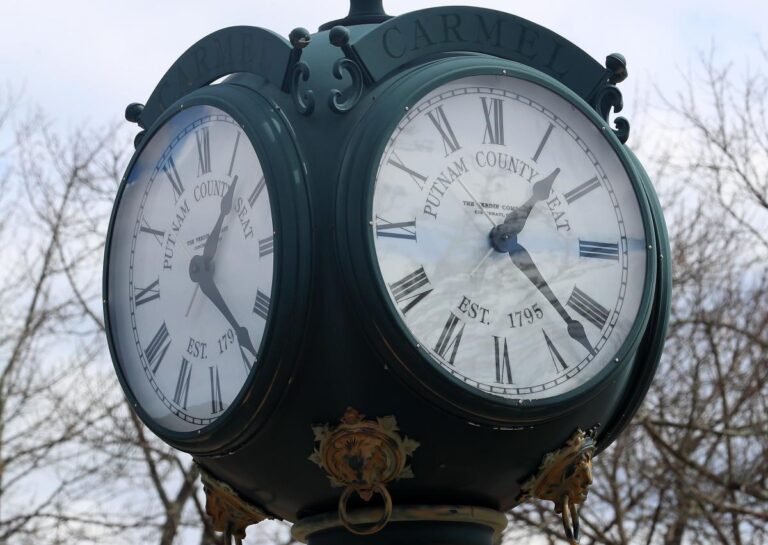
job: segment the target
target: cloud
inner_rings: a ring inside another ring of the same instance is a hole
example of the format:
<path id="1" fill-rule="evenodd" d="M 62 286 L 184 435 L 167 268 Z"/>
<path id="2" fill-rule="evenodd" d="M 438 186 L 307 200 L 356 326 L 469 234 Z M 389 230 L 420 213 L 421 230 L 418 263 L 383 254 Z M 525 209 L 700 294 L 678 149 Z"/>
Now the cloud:
<path id="1" fill-rule="evenodd" d="M 324 2 L 305 1 L 257 3 L 252 0 L 231 0 L 215 9 L 200 0 L 139 0 L 129 3 L 87 1 L 49 2 L 38 0 L 4 5 L 0 28 L 0 63 L 5 77 L 14 85 L 24 87 L 27 100 L 44 108 L 52 117 L 73 125 L 87 121 L 101 123 L 120 119 L 128 102 L 144 102 L 163 73 L 184 50 L 206 34 L 227 26 L 241 24 L 267 27 L 285 36 L 297 25 L 314 30 L 323 22 L 346 15 L 349 3 L 336 0 Z M 390 14 L 445 4 L 473 5 L 508 11 L 514 8 L 516 14 L 555 30 L 601 61 L 615 50 L 627 56 L 631 80 L 624 86 L 626 99 L 632 84 L 675 85 L 677 67 L 686 65 L 699 51 L 708 49 L 713 39 L 726 58 L 747 57 L 758 48 L 759 25 L 768 17 L 767 3 L 754 0 L 703 0 L 618 2 L 609 9 L 599 0 L 512 3 L 498 0 L 456 2 L 385 0 L 385 7 Z"/>

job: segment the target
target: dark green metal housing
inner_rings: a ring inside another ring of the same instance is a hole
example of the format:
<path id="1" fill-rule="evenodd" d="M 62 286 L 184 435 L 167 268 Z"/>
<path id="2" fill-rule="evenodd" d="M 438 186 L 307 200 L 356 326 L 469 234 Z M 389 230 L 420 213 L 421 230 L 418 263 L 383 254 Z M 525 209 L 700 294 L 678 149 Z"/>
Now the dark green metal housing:
<path id="1" fill-rule="evenodd" d="M 625 427 L 643 399 L 660 358 L 669 312 L 671 278 L 667 234 L 653 187 L 638 160 L 624 144 L 630 131 L 627 121 L 617 117 L 615 130 L 608 127 L 608 114 L 621 110 L 621 95 L 615 85 L 627 75 L 622 56 L 610 56 L 605 68 L 569 41 L 542 27 L 503 12 L 465 7 L 443 7 L 414 12 L 373 24 L 329 28 L 314 35 L 297 28 L 287 41 L 263 29 L 242 27 L 221 30 L 198 42 L 177 60 L 152 94 L 144 110 L 133 108 L 131 117 L 149 132 L 139 135 L 137 155 L 151 135 L 176 109 L 193 104 L 213 104 L 225 110 L 243 125 L 266 169 L 270 191 L 277 195 L 273 212 L 282 234 L 276 253 L 275 313 L 263 341 L 266 358 L 234 408 L 202 434 L 179 435 L 154 427 L 137 407 L 138 414 L 165 441 L 192 454 L 212 474 L 233 486 L 243 497 L 280 518 L 292 520 L 335 510 L 339 492 L 307 457 L 313 450 L 312 425 L 336 422 L 348 405 L 371 417 L 396 415 L 401 431 L 422 443 L 411 464 L 416 477 L 389 485 L 395 504 L 464 504 L 504 510 L 516 505 L 521 483 L 537 468 L 544 454 L 560 447 L 577 430 L 600 426 L 596 443 L 604 449 Z M 620 361 L 568 395 L 520 406 L 464 388 L 429 362 L 404 329 L 392 309 L 374 265 L 369 228 L 372 179 L 387 136 L 403 110 L 442 82 L 469 74 L 500 74 L 504 71 L 541 84 L 569 100 L 601 128 L 631 178 L 641 207 L 649 247 L 645 297 L 631 336 L 616 356 Z M 105 315 L 109 309 L 109 287 L 105 281 Z M 227 75 L 223 83 L 207 85 Z"/>

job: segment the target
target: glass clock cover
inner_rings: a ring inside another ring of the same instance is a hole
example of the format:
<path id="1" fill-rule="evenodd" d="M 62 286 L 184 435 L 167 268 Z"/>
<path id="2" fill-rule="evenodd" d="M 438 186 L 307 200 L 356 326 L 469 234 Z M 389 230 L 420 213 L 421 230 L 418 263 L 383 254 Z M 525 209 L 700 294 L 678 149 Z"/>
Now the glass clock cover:
<path id="1" fill-rule="evenodd" d="M 209 426 L 231 407 L 257 364 L 269 313 L 273 276 L 273 224 L 269 193 L 259 159 L 243 129 L 226 112 L 211 106 L 200 105 L 187 108 L 169 119 L 151 138 L 129 171 L 118 200 L 109 245 L 107 286 L 110 335 L 122 377 L 141 409 L 160 427 L 177 432 L 189 432 Z"/>
<path id="2" fill-rule="evenodd" d="M 482 75 L 462 78 L 436 88 L 407 111 L 389 139 L 378 166 L 372 202 L 371 225 L 377 264 L 391 303 L 413 340 L 437 366 L 472 388 L 506 399 L 543 399 L 563 394 L 585 383 L 613 361 L 637 319 L 646 283 L 646 239 L 639 201 L 625 169 L 600 128 L 569 101 L 541 85 L 515 77 Z"/>

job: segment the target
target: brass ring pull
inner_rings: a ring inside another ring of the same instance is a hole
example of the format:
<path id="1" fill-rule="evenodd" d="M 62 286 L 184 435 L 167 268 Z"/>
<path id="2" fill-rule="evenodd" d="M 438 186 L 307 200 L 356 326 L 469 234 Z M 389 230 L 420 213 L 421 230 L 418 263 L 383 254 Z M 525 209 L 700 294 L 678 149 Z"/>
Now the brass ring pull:
<path id="1" fill-rule="evenodd" d="M 384 510 L 381 517 L 375 522 L 371 524 L 355 524 L 349 518 L 347 510 L 347 503 L 352 493 L 357 490 L 351 486 L 346 487 L 339 501 L 339 518 L 343 526 L 349 531 L 357 535 L 370 535 L 379 531 L 384 528 L 391 518 L 393 506 L 391 496 L 383 485 L 376 483 L 371 488 L 372 492 L 380 495 L 384 501 Z"/>
<path id="2" fill-rule="evenodd" d="M 580 533 L 578 509 L 571 499 L 568 495 L 564 495 L 562 499 L 562 518 L 563 526 L 566 537 L 571 545 L 578 545 L 580 537 Z"/>

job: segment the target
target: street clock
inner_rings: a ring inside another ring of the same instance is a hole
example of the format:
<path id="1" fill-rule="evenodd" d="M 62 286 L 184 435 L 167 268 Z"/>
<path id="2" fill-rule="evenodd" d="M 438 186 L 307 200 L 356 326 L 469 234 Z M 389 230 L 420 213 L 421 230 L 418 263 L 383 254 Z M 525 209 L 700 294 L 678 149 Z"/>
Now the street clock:
<path id="1" fill-rule="evenodd" d="M 108 332 L 118 374 L 143 421 L 156 433 L 182 444 L 190 440 L 198 444 L 203 436 L 218 444 L 238 439 L 258 419 L 275 380 L 279 377 L 279 362 L 289 353 L 293 326 L 301 323 L 301 302 L 309 287 L 297 279 L 308 262 L 308 248 L 299 237 L 308 238 L 307 197 L 302 191 L 303 173 L 294 143 L 283 122 L 258 96 L 241 89 L 222 86 L 193 93 L 166 111 L 139 145 L 118 193 L 107 245 L 105 284 Z"/>
<path id="2" fill-rule="evenodd" d="M 635 351 L 639 332 L 646 328 L 655 284 L 656 257 L 652 215 L 640 175 L 605 122 L 582 100 L 548 77 L 509 63 L 449 58 L 414 73 L 399 84 L 398 93 L 380 98 L 351 140 L 340 209 L 348 220 L 345 231 L 350 245 L 339 253 L 359 257 L 350 267 L 360 285 L 361 306 L 370 309 L 388 332 L 382 336 L 390 347 L 404 339 L 398 361 L 427 388 L 443 394 L 443 401 L 472 413 L 479 411 L 475 397 L 494 407 L 493 415 L 503 421 L 526 421 L 556 406 L 566 408 L 589 396 L 616 370 L 616 363 Z M 375 149 L 374 156 L 360 152 Z"/>
<path id="3" fill-rule="evenodd" d="M 117 375 L 136 414 L 162 441 L 192 454 L 201 471 L 213 527 L 241 540 L 248 525 L 268 517 L 292 521 L 294 538 L 311 543 L 490 543 L 506 524 L 503 512 L 530 498 L 552 500 L 570 541 L 578 540 L 578 511 L 592 481 L 591 460 L 625 428 L 645 395 L 661 355 L 670 307 L 669 246 L 661 210 L 648 175 L 627 145 L 629 130 L 617 84 L 627 77 L 625 58 L 614 53 L 602 64 L 553 31 L 507 13 L 470 7 L 438 7 L 390 18 L 377 0 L 358 0 L 345 18 L 323 25 L 315 35 L 297 27 L 286 39 L 259 27 L 225 28 L 202 39 L 175 61 L 144 104 L 130 104 L 125 117 L 141 126 L 136 149 L 117 194 L 106 243 L 104 297 L 107 336 Z"/>

